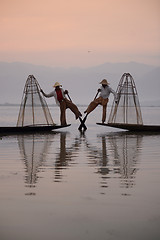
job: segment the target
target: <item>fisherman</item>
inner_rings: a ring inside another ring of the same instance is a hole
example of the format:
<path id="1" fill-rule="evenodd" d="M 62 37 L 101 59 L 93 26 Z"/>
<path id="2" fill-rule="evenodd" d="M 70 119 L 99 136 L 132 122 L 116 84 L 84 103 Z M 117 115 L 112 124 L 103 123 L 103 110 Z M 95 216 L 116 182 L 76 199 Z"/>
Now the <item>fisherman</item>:
<path id="1" fill-rule="evenodd" d="M 77 119 L 82 116 L 82 115 L 75 104 L 70 100 L 69 100 L 64 96 L 67 95 L 68 95 L 68 90 L 65 90 L 65 92 L 59 82 L 56 82 L 53 87 L 56 88 L 51 93 L 47 94 L 41 89 L 42 94 L 46 97 L 49 98 L 54 96 L 55 100 L 57 105 L 60 106 L 60 119 L 61 125 L 67 125 L 66 118 L 66 109 L 69 108 L 75 115 L 76 119 Z"/>
<path id="2" fill-rule="evenodd" d="M 85 119 L 87 118 L 88 114 L 94 110 L 98 105 L 102 105 L 103 107 L 102 119 L 102 123 L 104 123 L 106 119 L 106 111 L 110 93 L 112 93 L 114 96 L 115 101 L 117 104 L 117 95 L 115 91 L 110 87 L 108 81 L 105 79 L 104 79 L 99 83 L 102 84 L 101 88 L 97 90 L 97 94 L 94 100 L 90 103 L 88 107 L 84 113 L 86 113 Z M 100 97 L 96 98 L 99 93 L 101 94 L 98 96 Z"/>

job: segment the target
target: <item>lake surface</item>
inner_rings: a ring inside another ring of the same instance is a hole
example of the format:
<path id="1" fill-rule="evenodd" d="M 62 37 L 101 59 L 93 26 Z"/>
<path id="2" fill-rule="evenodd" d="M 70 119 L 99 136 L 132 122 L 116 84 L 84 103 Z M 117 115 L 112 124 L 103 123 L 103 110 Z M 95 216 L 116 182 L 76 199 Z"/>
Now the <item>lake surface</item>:
<path id="1" fill-rule="evenodd" d="M 73 114 L 67 109 L 67 119 L 71 126 L 48 134 L 32 134 L 22 135 L 0 136 L 0 239 L 5 240 L 49 240 L 53 239 L 58 240 L 96 240 L 100 239 L 115 240 L 143 240 L 160 240 L 160 134 L 131 134 L 125 131 L 117 130 L 112 128 L 95 125 L 101 120 L 101 109 L 99 106 L 93 113 L 89 115 L 86 124 L 88 128 L 85 133 L 81 133 L 77 130 L 79 122 L 75 120 Z M 19 107 L 15 106 L 0 106 L 0 126 L 15 126 L 18 117 Z M 143 120 L 145 124 L 160 124 L 160 107 L 142 107 Z M 59 109 L 56 107 L 50 107 L 55 123 L 59 123 Z M 83 112 L 85 108 L 80 106 L 80 110 Z"/>

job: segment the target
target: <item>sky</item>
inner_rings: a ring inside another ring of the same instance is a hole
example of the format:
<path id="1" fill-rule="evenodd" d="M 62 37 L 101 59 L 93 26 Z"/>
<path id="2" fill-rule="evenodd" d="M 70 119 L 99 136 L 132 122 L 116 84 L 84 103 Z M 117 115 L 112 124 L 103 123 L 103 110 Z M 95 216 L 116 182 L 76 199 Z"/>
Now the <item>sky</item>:
<path id="1" fill-rule="evenodd" d="M 0 61 L 5 62 L 25 62 L 42 65 L 57 67 L 86 67 L 98 65 L 107 62 L 127 62 L 134 61 L 153 65 L 160 66 L 160 0 L 67 0 L 0 0 Z"/>

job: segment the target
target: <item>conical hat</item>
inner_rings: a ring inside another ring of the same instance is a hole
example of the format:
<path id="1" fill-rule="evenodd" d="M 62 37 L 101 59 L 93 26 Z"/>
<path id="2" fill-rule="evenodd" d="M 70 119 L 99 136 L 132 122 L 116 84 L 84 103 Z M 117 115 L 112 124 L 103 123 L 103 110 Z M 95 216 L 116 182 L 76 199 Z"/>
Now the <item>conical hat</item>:
<path id="1" fill-rule="evenodd" d="M 59 82 L 56 82 L 53 87 L 62 86 Z"/>
<path id="2" fill-rule="evenodd" d="M 105 79 L 104 79 L 99 83 L 105 85 L 109 85 L 108 81 Z"/>

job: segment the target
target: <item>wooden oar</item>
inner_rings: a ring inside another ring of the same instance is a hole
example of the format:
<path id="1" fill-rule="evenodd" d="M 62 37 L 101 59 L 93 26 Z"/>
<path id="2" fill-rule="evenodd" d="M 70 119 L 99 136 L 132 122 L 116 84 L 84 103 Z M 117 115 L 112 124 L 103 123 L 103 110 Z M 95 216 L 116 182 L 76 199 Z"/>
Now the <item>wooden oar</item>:
<path id="1" fill-rule="evenodd" d="M 99 93 L 99 91 L 97 91 L 96 96 L 95 94 L 94 101 L 96 99 Z"/>
<path id="2" fill-rule="evenodd" d="M 78 129 L 79 130 L 81 131 L 83 127 L 84 130 L 87 130 L 87 128 L 85 124 L 84 124 L 86 120 L 84 117 L 83 121 L 81 117 L 79 117 L 79 119 L 81 123 Z M 70 101 L 72 102 L 72 101 L 68 93 L 67 94 L 67 95 Z M 86 117 L 87 117 L 87 116 L 86 115 Z"/>
<path id="3" fill-rule="evenodd" d="M 85 131 L 87 128 L 85 124 L 85 122 L 87 118 L 88 114 L 86 114 L 86 115 L 83 119 L 83 120 L 79 117 L 81 123 L 78 129 L 79 130 L 81 131 L 83 127 Z M 94 101 L 96 99 L 99 93 L 99 91 L 97 91 L 96 96 L 95 94 Z"/>
<path id="4" fill-rule="evenodd" d="M 71 102 L 72 102 L 72 101 L 68 93 L 66 94 Z"/>
<path id="5" fill-rule="evenodd" d="M 86 118 L 87 120 L 87 114 L 83 119 L 83 121 L 80 116 L 79 119 L 81 123 L 78 129 L 79 130 L 81 131 L 83 127 L 84 130 L 87 130 L 87 128 L 85 124 Z"/>

